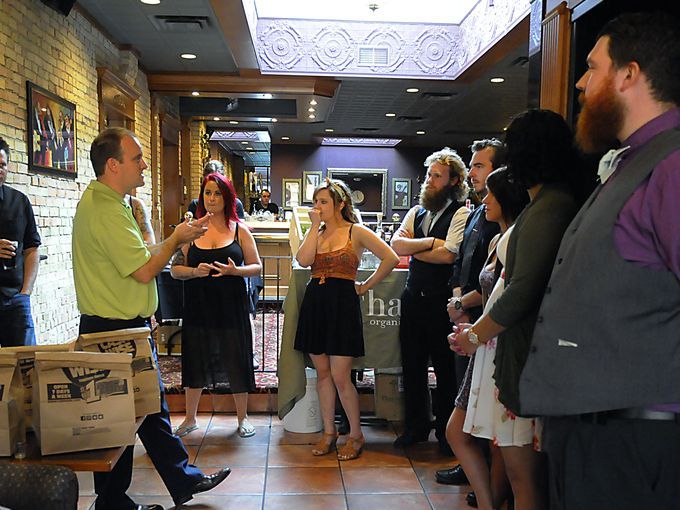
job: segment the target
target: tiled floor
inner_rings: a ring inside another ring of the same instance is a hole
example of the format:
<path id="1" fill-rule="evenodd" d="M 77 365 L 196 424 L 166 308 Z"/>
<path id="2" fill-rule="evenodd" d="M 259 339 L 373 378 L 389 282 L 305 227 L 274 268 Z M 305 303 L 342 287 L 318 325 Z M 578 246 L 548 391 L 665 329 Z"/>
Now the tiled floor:
<path id="1" fill-rule="evenodd" d="M 405 451 L 391 446 L 397 434 L 392 425 L 370 425 L 362 427 L 367 441 L 365 450 L 359 459 L 340 463 L 333 454 L 314 458 L 309 447 L 318 440 L 320 434 L 298 434 L 285 431 L 279 418 L 266 414 L 250 415 L 258 433 L 254 437 L 243 439 L 236 435 L 236 416 L 224 414 L 199 415 L 200 429 L 184 437 L 192 462 L 208 473 L 229 465 L 233 471 L 226 481 L 209 493 L 196 497 L 182 508 L 257 510 L 348 510 L 361 509 L 468 510 L 464 496 L 469 490 L 468 486 L 457 487 L 437 484 L 434 480 L 435 470 L 452 465 L 455 459 L 439 455 L 435 441 L 417 445 Z M 133 480 L 129 494 L 138 503 L 157 503 L 172 509 L 172 501 L 141 444 L 136 444 Z M 79 510 L 93 508 L 94 496 L 91 474 L 79 476 L 81 492 Z M 178 424 L 183 417 L 173 414 L 173 423 Z"/>

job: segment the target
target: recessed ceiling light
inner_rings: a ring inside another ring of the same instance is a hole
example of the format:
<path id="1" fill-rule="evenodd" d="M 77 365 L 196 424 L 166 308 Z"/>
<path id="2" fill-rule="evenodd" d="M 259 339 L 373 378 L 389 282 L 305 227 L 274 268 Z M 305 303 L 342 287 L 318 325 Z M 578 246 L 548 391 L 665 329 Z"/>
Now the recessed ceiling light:
<path id="1" fill-rule="evenodd" d="M 271 93 L 265 93 L 260 96 L 264 99 L 272 99 L 272 97 L 273 97 Z"/>
<path id="2" fill-rule="evenodd" d="M 272 117 L 271 122 L 276 123 L 274 122 L 278 122 L 278 119 L 277 118 L 273 118 Z"/>
<path id="3" fill-rule="evenodd" d="M 396 117 L 396 113 L 386 113 L 385 116 L 388 117 Z"/>
<path id="4" fill-rule="evenodd" d="M 201 94 L 197 91 L 193 91 L 191 94 L 193 95 L 191 96 L 198 96 Z"/>
<path id="5" fill-rule="evenodd" d="M 246 145 L 250 142 L 246 141 L 241 141 L 241 144 L 246 144 Z"/>
<path id="6" fill-rule="evenodd" d="M 246 149 L 251 151 L 255 149 L 252 147 L 246 147 L 248 148 Z"/>
<path id="7" fill-rule="evenodd" d="M 314 99 L 312 99 L 309 104 L 313 106 L 314 106 L 318 104 L 316 100 Z"/>
<path id="8" fill-rule="evenodd" d="M 156 5 L 160 4 L 160 0 L 140 0 L 141 2 L 141 3 L 149 5 Z"/>
<path id="9" fill-rule="evenodd" d="M 315 119 L 315 115 L 313 114 L 309 114 L 308 118 L 309 117 L 311 119 Z"/>
<path id="10" fill-rule="evenodd" d="M 179 56 L 184 59 L 191 60 L 195 59 L 198 57 L 194 54 L 190 53 L 184 53 Z"/>
<path id="11" fill-rule="evenodd" d="M 233 125 L 237 125 L 239 122 L 234 120 L 230 120 L 229 123 Z"/>
<path id="12" fill-rule="evenodd" d="M 315 109 L 313 107 L 309 107 L 311 108 L 308 108 L 308 112 L 315 112 Z"/>
<path id="13" fill-rule="evenodd" d="M 330 128 L 326 128 L 325 131 L 326 132 L 334 132 L 334 129 Z"/>
<path id="14" fill-rule="evenodd" d="M 425 131 L 424 131 L 420 130 L 422 131 L 417 131 L 416 134 L 419 135 L 424 135 L 425 133 Z"/>
<path id="15" fill-rule="evenodd" d="M 220 119 L 220 117 L 214 117 L 213 120 L 215 121 L 219 121 Z"/>
<path id="16" fill-rule="evenodd" d="M 494 77 L 490 79 L 491 84 L 492 83 L 502 83 L 506 80 L 502 77 Z"/>
<path id="17" fill-rule="evenodd" d="M 282 140 L 286 141 L 291 139 L 287 136 L 282 136 L 281 139 Z"/>
<path id="18" fill-rule="evenodd" d="M 408 88 L 407 87 L 406 92 L 411 93 L 415 93 L 419 92 L 419 89 L 417 88 Z"/>

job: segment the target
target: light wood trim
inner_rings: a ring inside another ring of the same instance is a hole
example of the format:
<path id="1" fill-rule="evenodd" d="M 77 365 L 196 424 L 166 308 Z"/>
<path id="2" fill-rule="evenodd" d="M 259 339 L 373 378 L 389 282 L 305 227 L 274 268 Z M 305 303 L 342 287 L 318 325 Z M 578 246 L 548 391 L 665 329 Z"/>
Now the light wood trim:
<path id="1" fill-rule="evenodd" d="M 153 73 L 148 75 L 148 81 L 149 89 L 154 92 L 172 93 L 187 95 L 194 90 L 198 90 L 206 92 L 242 93 L 259 93 L 264 92 L 290 94 L 314 94 L 326 97 L 333 97 L 341 81 L 327 78 L 291 76 L 271 76 L 248 72 L 237 75 L 218 73 Z"/>
<path id="2" fill-rule="evenodd" d="M 107 82 L 114 86 L 135 102 L 140 97 L 140 93 L 136 89 L 131 86 L 124 80 L 120 78 L 107 68 L 105 67 L 97 67 L 96 70 L 100 81 Z"/>
<path id="3" fill-rule="evenodd" d="M 571 12 L 567 6 L 566 1 L 562 3 L 549 13 L 542 22 L 542 56 L 540 102 L 540 107 L 554 111 L 566 118 L 568 112 L 569 82 L 569 69 L 571 49 Z"/>

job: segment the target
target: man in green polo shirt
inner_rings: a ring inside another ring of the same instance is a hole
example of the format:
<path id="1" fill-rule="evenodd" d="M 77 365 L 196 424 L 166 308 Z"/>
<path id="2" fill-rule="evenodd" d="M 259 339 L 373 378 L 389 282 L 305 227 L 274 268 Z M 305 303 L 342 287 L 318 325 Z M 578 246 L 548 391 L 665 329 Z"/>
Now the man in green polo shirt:
<path id="1" fill-rule="evenodd" d="M 208 220 L 209 214 L 197 221 L 181 223 L 164 242 L 147 248 L 129 205 L 124 198 L 131 190 L 144 184 L 143 171 L 147 168 L 140 143 L 132 132 L 121 128 L 109 128 L 98 135 L 92 143 L 90 154 L 96 177 L 85 191 L 77 208 L 73 226 L 73 264 L 77 303 L 81 313 L 80 334 L 148 326 L 150 317 L 156 310 L 158 302 L 155 277 L 166 265 L 173 254 L 180 246 L 201 237 L 207 229 L 204 225 Z M 177 506 L 189 501 L 194 494 L 212 489 L 229 475 L 229 468 L 224 468 L 211 475 L 205 475 L 196 467 L 188 463 L 188 455 L 181 440 L 172 434 L 168 408 L 161 383 L 161 412 L 146 416 L 138 430 L 138 435 Z M 126 495 L 132 476 L 133 447 L 129 446 L 110 473 L 95 473 L 96 510 L 162 510 L 161 505 L 138 505 Z"/>

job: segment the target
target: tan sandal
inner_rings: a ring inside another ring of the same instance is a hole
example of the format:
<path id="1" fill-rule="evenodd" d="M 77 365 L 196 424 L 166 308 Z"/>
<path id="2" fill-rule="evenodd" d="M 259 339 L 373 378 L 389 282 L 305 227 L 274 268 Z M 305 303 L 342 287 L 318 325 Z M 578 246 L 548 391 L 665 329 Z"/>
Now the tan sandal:
<path id="1" fill-rule="evenodd" d="M 338 449 L 338 460 L 343 461 L 352 460 L 358 458 L 362 452 L 365 444 L 365 438 L 362 436 L 361 438 L 357 439 L 350 437 L 345 444 L 341 445 Z"/>
<path id="2" fill-rule="evenodd" d="M 337 440 L 337 433 L 328 434 L 324 433 L 321 438 L 316 444 L 312 450 L 312 454 L 315 456 L 322 456 L 328 454 L 335 447 Z"/>

